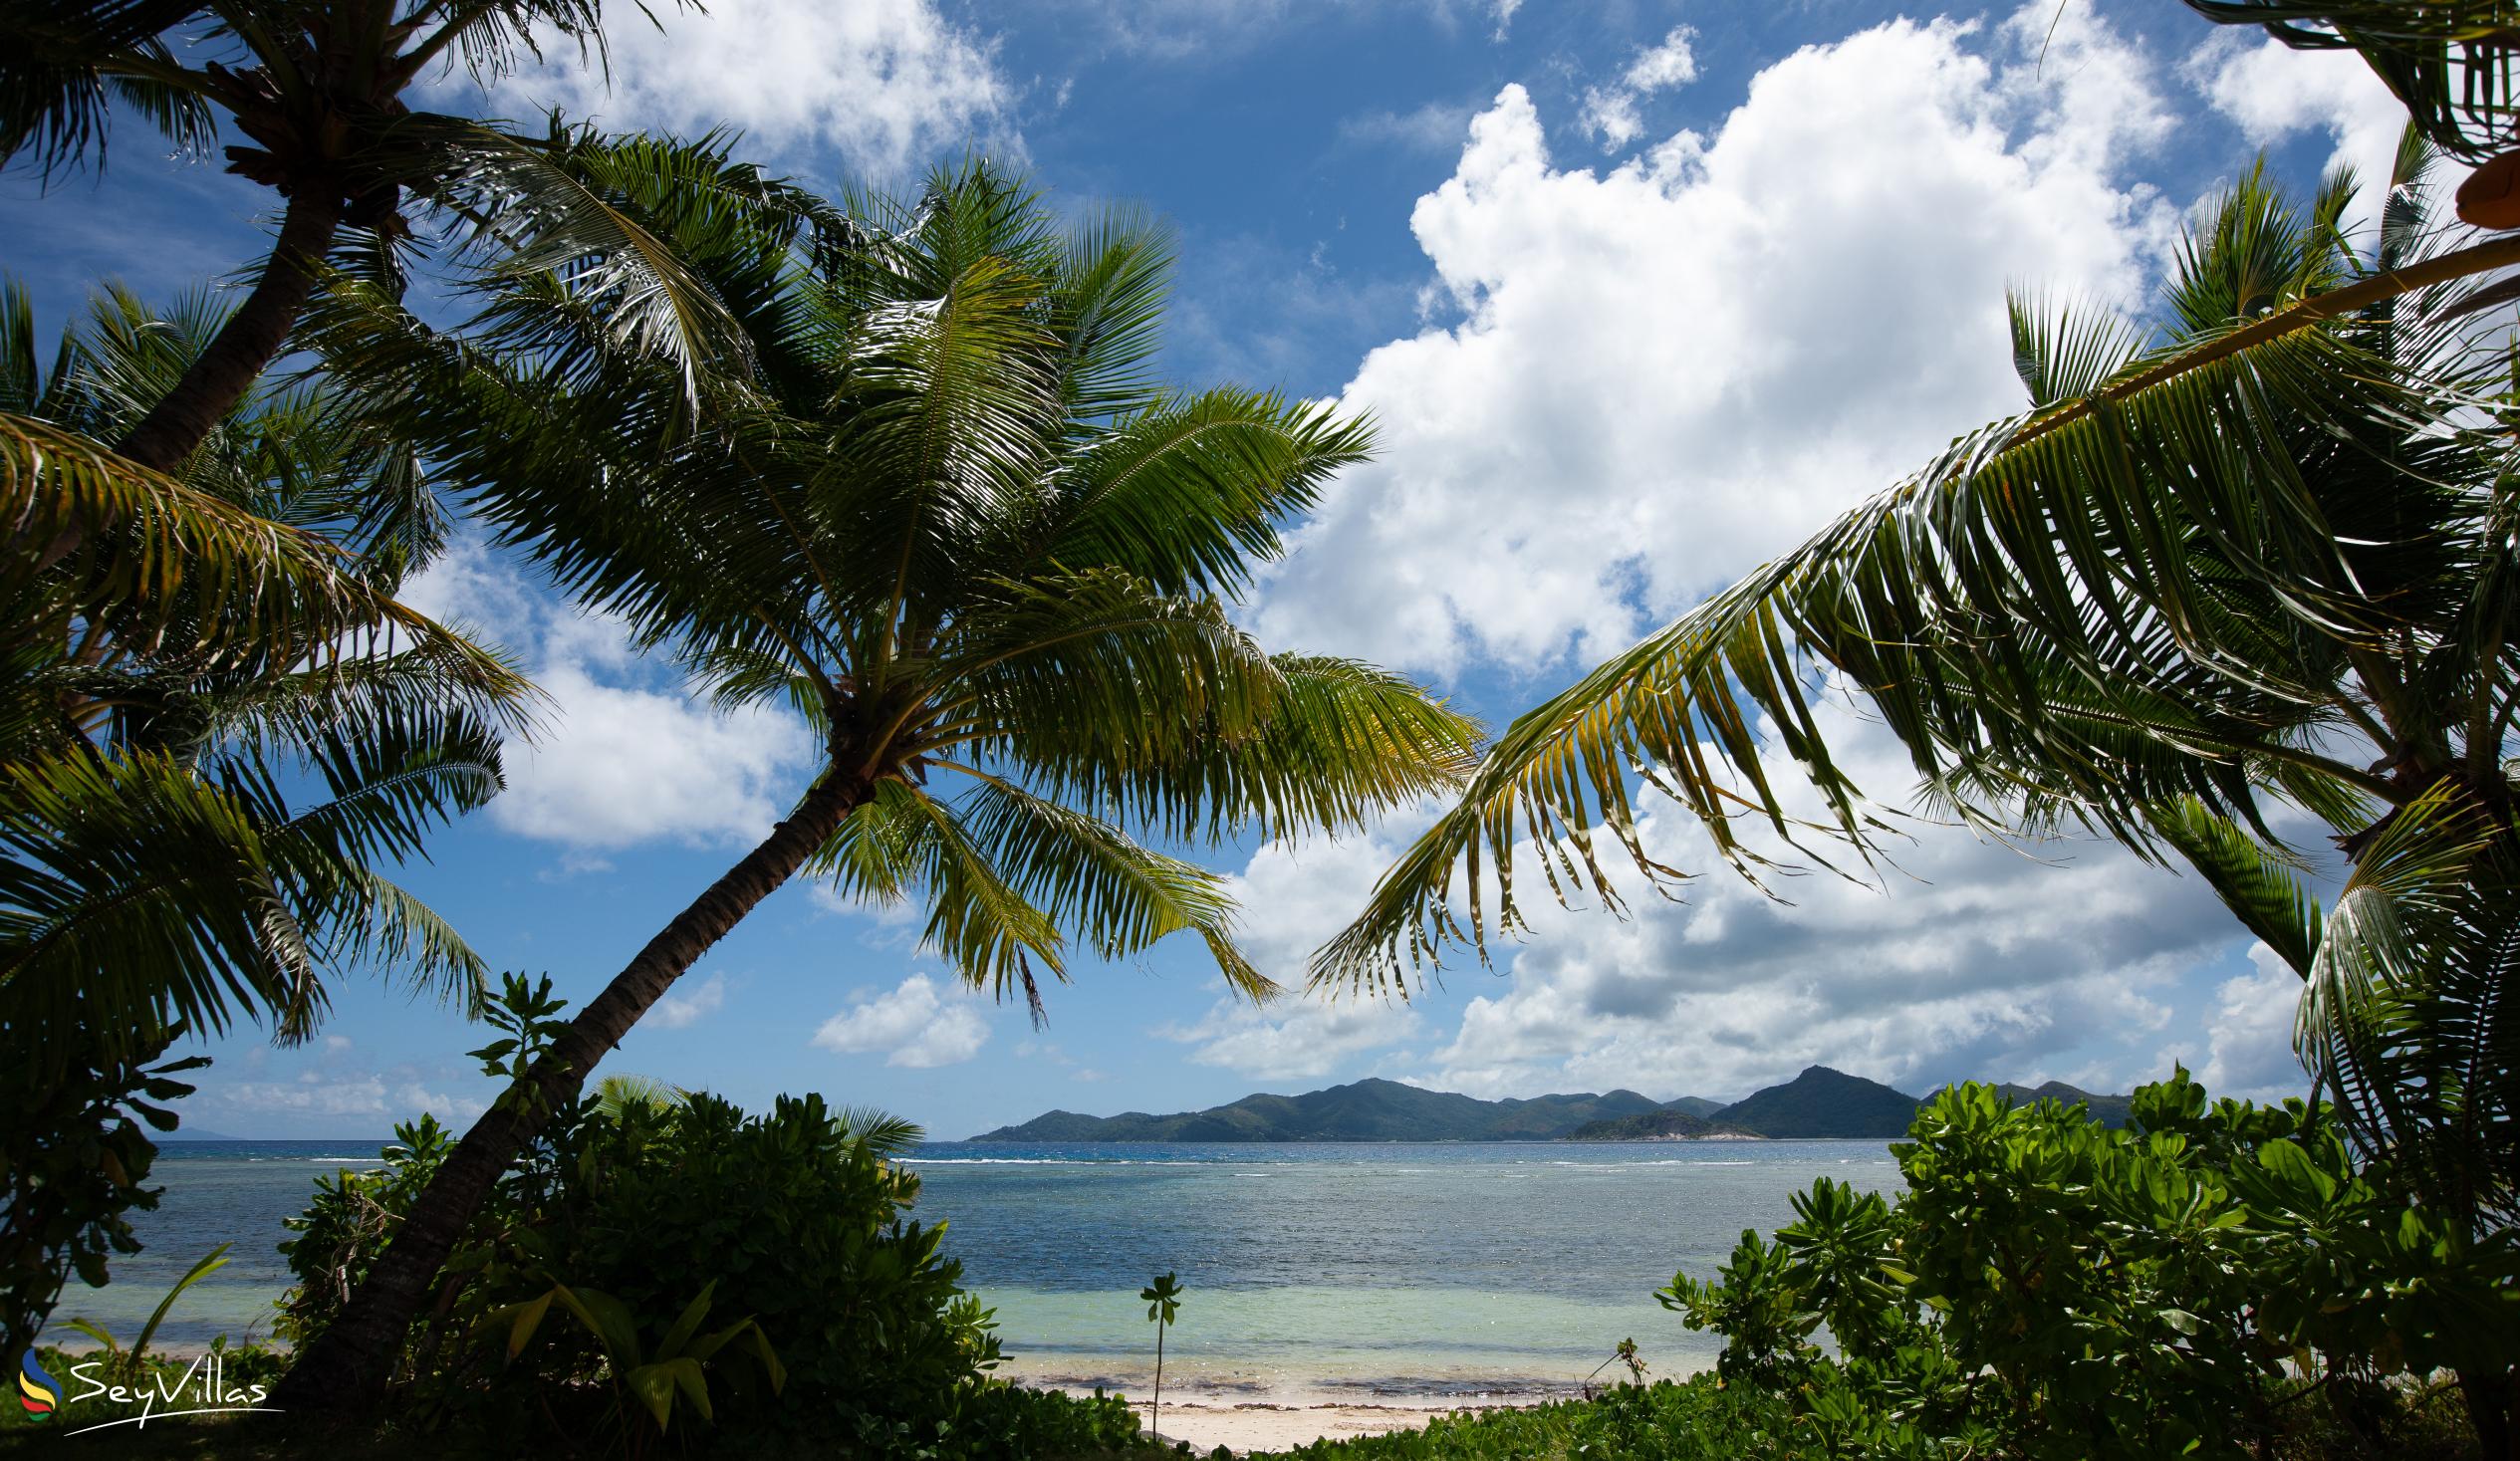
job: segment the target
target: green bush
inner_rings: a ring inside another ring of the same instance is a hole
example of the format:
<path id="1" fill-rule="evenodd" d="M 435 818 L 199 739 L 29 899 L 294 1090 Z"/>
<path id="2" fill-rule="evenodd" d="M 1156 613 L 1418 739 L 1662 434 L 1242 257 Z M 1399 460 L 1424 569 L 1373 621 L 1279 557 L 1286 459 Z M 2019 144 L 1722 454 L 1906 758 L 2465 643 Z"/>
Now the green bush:
<path id="1" fill-rule="evenodd" d="M 959 1412 L 999 1354 L 988 1312 L 958 1288 L 959 1265 L 938 1255 L 943 1229 L 908 1219 L 919 1184 L 817 1096 L 781 1097 L 769 1114 L 752 1115 L 713 1096 L 693 1095 L 680 1106 L 604 1109 L 590 1100 L 565 1117 L 484 1207 L 447 1268 L 429 1320 L 415 1327 L 405 1357 L 412 1407 L 425 1418 L 511 1424 L 548 1415 L 568 1428 L 609 1382 L 603 1351 L 583 1326 L 546 1325 L 510 1358 L 507 1324 L 484 1321 L 564 1285 L 619 1300 L 641 1336 L 666 1334 L 704 1285 L 714 1285 L 708 1327 L 754 1319 L 785 1366 L 785 1390 L 775 1395 L 729 1366 L 714 1406 L 716 1423 L 746 1431 L 785 1429 L 820 1435 L 928 1430 Z M 297 1342 L 324 1328 L 452 1143 L 427 1118 L 400 1129 L 379 1173 L 348 1173 L 323 1183 L 285 1251 L 298 1278 L 279 1330 Z"/>
<path id="2" fill-rule="evenodd" d="M 1986 1432 L 1971 1438 L 1930 1435 L 1928 1428 L 1897 1419 L 1849 1368 L 1824 1358 L 1814 1363 L 1798 1387 L 1770 1390 L 1704 1373 L 1685 1381 L 1620 1387 L 1594 1400 L 1436 1417 L 1424 1427 L 1376 1436 L 1324 1441 L 1248 1461 L 1948 1461 L 2015 1456 L 2021 1453 Z M 2392 1387 L 2385 1394 L 2350 1396 L 2339 1390 L 2315 1389 L 2283 1408 L 2262 1457 L 2269 1461 L 2463 1461 L 2478 1455 L 2455 1398 L 2440 1388 L 2409 1390 Z M 2149 1455 L 2176 1455 L 2175 1445 L 2164 1445 Z"/>
<path id="3" fill-rule="evenodd" d="M 1893 1146 L 1908 1188 L 1894 1205 L 1827 1179 L 1794 1200 L 1798 1219 L 1767 1241 L 1749 1232 L 1712 1283 L 1679 1276 L 1658 1296 L 1690 1325 L 1726 1337 L 1717 1371 L 1726 1382 L 1790 1399 L 1798 1422 L 1843 1434 L 1850 1454 L 1906 1455 L 1915 1447 L 2051 1458 L 2265 1455 L 2298 1426 L 2305 1396 L 2346 1430 L 2384 1448 L 2405 1410 L 2403 1380 L 2449 1369 L 2490 1383 L 2466 1386 L 2471 1404 L 2520 1357 L 2520 1254 L 2507 1231 L 2475 1236 L 2409 1197 L 2380 1160 L 2361 1164 L 2310 1106 L 2212 1105 L 2184 1072 L 2136 1094 L 2131 1127 L 2115 1131 L 2051 1100 L 2019 1108 L 1985 1086 L 1948 1090 L 1919 1111 L 1907 1141 Z"/>
<path id="4" fill-rule="evenodd" d="M 592 1096 L 557 1114 L 483 1205 L 441 1274 L 433 1302 L 408 1337 L 400 1367 L 404 1415 L 414 1424 L 604 1436 L 637 1452 L 668 1428 L 683 1445 L 696 1425 L 739 1436 L 863 1437 L 871 1454 L 954 1454 L 937 1439 L 965 1429 L 1119 1438 L 1125 1407 L 1019 1400 L 985 1379 L 1000 1357 L 989 1311 L 958 1288 L 960 1265 L 939 1255 L 943 1229 L 910 1219 L 920 1180 L 886 1155 L 917 1137 L 904 1122 L 831 1109 L 821 1096 L 780 1097 L 768 1114 L 751 1114 L 709 1094 L 670 1094 L 675 1098 Z M 454 1143 L 426 1116 L 400 1128 L 379 1169 L 321 1180 L 285 1251 L 298 1282 L 284 1302 L 279 1336 L 301 1345 L 331 1323 Z M 708 1333 L 754 1321 L 776 1358 L 766 1362 L 750 1341 L 713 1351 L 689 1381 L 709 1399 L 666 1409 L 628 1403 L 614 1370 L 631 1338 L 654 1354 L 676 1349 L 677 1323 L 704 1293 Z M 530 1061 L 549 1036 L 560 1002 L 513 975 L 490 1018 L 511 1036 L 475 1054 L 491 1067 Z M 561 1288 L 597 1308 L 619 1334 L 611 1353 L 589 1324 L 540 1323 Z"/>
<path id="5" fill-rule="evenodd" d="M 110 1256 L 140 1251 L 126 1215 L 155 1208 L 162 1189 L 144 1186 L 157 1152 L 148 1130 L 172 1131 L 179 1118 L 161 1105 L 191 1094 L 193 1088 L 171 1077 L 210 1063 L 198 1056 L 152 1066 L 182 1033 L 180 1026 L 120 1052 L 85 1020 L 49 1032 L 50 1048 L 39 1054 L 25 1047 L 26 1030 L 0 1019 L 0 1364 L 12 1369 L 45 1327 L 71 1275 L 93 1287 L 107 1284 Z"/>

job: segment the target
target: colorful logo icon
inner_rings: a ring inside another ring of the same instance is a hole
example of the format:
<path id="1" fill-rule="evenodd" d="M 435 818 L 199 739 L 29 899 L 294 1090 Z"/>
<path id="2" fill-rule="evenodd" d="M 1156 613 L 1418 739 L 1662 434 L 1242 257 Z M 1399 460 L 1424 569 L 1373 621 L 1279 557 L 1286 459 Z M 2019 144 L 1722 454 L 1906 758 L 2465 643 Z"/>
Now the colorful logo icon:
<path id="1" fill-rule="evenodd" d="M 40 1365 L 31 1346 L 22 1356 L 18 1383 L 21 1403 L 28 1413 L 38 1416 L 53 1413 L 60 1400 L 59 1383 Z"/>

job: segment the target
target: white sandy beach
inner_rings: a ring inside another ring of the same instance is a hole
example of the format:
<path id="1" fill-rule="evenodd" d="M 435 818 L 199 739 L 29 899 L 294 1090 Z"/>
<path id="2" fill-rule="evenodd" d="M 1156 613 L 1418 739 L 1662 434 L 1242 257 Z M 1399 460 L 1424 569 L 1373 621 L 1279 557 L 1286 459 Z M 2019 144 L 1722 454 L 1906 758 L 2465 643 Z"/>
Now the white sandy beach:
<path id="1" fill-rule="evenodd" d="M 1228 1403 L 1191 1401 L 1177 1405 L 1167 1398 L 1162 1408 L 1160 1435 L 1167 1440 L 1186 1441 L 1202 1455 L 1221 1445 L 1239 1455 L 1287 1449 L 1321 1439 L 1340 1439 L 1423 1426 L 1431 1417 L 1454 1410 L 1500 1408 L 1496 1406 L 1464 1406 L 1454 1402 L 1372 1404 L 1330 1402 L 1306 1405 L 1251 1402 Z"/>
<path id="2" fill-rule="evenodd" d="M 1417 1427 L 1440 1414 L 1534 1405 L 1580 1393 L 1574 1385 L 1503 1382 L 1487 1384 L 1463 1375 L 1445 1375 L 1416 1382 L 1384 1381 L 1369 1385 L 1292 1377 L 1281 1371 L 1192 1367 L 1178 1376 L 1167 1366 L 1158 1431 L 1167 1440 L 1184 1441 L 1202 1455 L 1221 1445 L 1238 1454 L 1286 1449 L 1324 1438 L 1337 1439 Z M 1145 1424 L 1151 1371 L 1130 1360 L 1112 1361 L 1084 1373 L 1071 1356 L 1066 1359 L 1011 1358 L 995 1371 L 997 1377 L 1039 1388 L 1057 1388 L 1082 1396 L 1100 1391 L 1125 1395 Z"/>

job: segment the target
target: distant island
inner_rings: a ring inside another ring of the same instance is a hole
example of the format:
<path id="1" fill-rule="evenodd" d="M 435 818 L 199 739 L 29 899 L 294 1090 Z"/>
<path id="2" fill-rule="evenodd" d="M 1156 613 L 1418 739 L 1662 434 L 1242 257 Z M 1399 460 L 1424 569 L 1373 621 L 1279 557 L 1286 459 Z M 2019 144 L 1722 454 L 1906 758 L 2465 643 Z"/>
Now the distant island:
<path id="1" fill-rule="evenodd" d="M 1159 1115 L 1134 1111 L 1106 1117 L 1059 1110 L 973 1136 L 973 1141 L 1056 1143 L 1115 1142 L 1500 1141 L 1517 1140 L 1662 1141 L 1748 1139 L 1890 1139 L 1903 1135 L 1922 1099 L 1872 1081 L 1814 1065 L 1794 1079 L 1729 1104 L 1692 1096 L 1661 1102 L 1629 1090 L 1489 1100 L 1375 1078 L 1297 1096 L 1257 1094 L 1205 1110 Z M 2114 1126 L 2126 1123 L 2128 1096 L 2098 1096 L 2053 1081 L 2037 1088 L 1997 1087 L 2019 1104 L 2050 1097 L 2087 1104 L 2094 1118 Z"/>

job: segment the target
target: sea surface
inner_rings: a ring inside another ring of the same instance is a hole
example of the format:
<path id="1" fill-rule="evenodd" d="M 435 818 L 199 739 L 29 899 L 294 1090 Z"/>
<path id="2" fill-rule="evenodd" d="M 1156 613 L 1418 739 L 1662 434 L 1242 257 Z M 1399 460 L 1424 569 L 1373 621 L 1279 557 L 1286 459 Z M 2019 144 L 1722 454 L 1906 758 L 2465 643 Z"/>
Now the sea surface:
<path id="1" fill-rule="evenodd" d="M 1136 1292 L 1157 1273 L 1175 1271 L 1187 1293 L 1166 1343 L 1165 1388 L 1279 1400 L 1558 1393 L 1577 1386 L 1631 1337 L 1655 1374 L 1683 1374 L 1710 1363 L 1716 1346 L 1651 1298 L 1678 1271 L 1709 1277 L 1747 1228 L 1769 1229 L 1791 1220 L 1790 1197 L 1824 1175 L 1879 1190 L 1897 1184 L 1886 1144 L 1851 1140 L 1676 1143 L 925 1144 L 908 1159 L 923 1181 L 917 1216 L 948 1222 L 946 1251 L 964 1263 L 964 1282 L 995 1309 L 1012 1373 L 1033 1381 L 1140 1389 L 1149 1376 L 1153 1335 Z M 70 1339 L 62 1324 L 85 1315 L 128 1340 L 169 1286 L 212 1245 L 230 1241 L 230 1263 L 184 1295 L 160 1331 L 158 1342 L 197 1346 L 216 1334 L 268 1334 L 273 1304 L 291 1280 L 277 1247 L 317 1176 L 375 1164 L 374 1142 L 169 1142 L 151 1176 L 166 1192 L 160 1209 L 134 1218 L 143 1253 L 115 1260 L 110 1288 L 70 1287 L 47 1338 Z"/>

